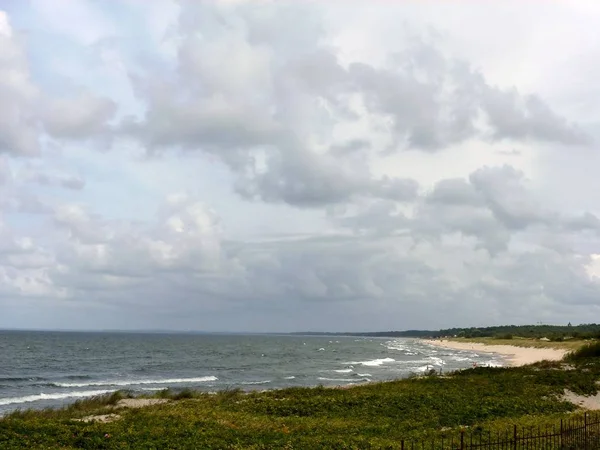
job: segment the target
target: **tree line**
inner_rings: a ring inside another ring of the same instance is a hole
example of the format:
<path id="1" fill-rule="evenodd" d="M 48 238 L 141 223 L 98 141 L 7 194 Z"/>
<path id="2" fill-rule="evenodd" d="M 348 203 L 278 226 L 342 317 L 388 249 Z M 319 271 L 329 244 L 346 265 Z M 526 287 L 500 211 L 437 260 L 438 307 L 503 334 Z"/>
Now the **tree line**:
<path id="1" fill-rule="evenodd" d="M 343 335 L 377 337 L 409 337 L 430 338 L 453 337 L 475 338 L 484 337 L 510 339 L 514 337 L 533 338 L 546 338 L 553 341 L 560 341 L 566 339 L 600 339 L 600 324 L 595 323 L 574 325 L 569 324 L 563 325 L 549 325 L 545 324 L 527 325 L 509 325 L 485 327 L 459 327 L 437 330 L 415 330 L 393 331 L 369 332 L 325 333 L 310 332 L 293 334 L 316 335 Z"/>

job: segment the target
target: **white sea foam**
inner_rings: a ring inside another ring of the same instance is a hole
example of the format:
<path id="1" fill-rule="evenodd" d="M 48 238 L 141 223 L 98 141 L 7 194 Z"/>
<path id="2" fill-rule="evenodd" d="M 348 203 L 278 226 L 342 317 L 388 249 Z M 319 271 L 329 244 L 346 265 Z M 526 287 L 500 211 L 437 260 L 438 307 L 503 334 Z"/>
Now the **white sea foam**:
<path id="1" fill-rule="evenodd" d="M 345 363 L 348 364 L 359 364 L 365 366 L 380 366 L 386 363 L 395 362 L 395 359 L 391 358 L 387 358 L 377 359 L 365 361 L 360 361 Z"/>
<path id="2" fill-rule="evenodd" d="M 471 361 L 470 360 L 472 359 L 468 357 L 462 357 L 454 356 L 452 359 L 457 362 Z"/>
<path id="3" fill-rule="evenodd" d="M 157 379 L 120 380 L 93 381 L 84 383 L 53 383 L 53 386 L 58 387 L 63 387 L 67 388 L 74 387 L 103 386 L 126 386 L 152 384 L 173 384 L 196 383 L 200 383 L 213 381 L 217 381 L 219 379 L 214 376 L 203 376 L 205 377 L 185 378 Z"/>
<path id="4" fill-rule="evenodd" d="M 267 384 L 271 382 L 271 380 L 264 380 L 260 381 L 244 381 L 239 384 L 248 385 L 256 385 Z"/>
<path id="5" fill-rule="evenodd" d="M 291 380 L 291 379 L 295 379 L 297 377 L 293 376 L 286 376 L 288 377 L 284 377 L 284 379 Z"/>
<path id="6" fill-rule="evenodd" d="M 482 364 L 482 366 L 493 367 L 503 367 L 503 364 L 495 360 L 491 360 L 487 362 Z"/>
<path id="7" fill-rule="evenodd" d="M 397 341 L 388 341 L 383 344 L 387 349 L 391 350 L 406 351 L 406 345 Z"/>
<path id="8" fill-rule="evenodd" d="M 430 360 L 432 365 L 445 365 L 446 363 L 445 361 L 440 358 L 431 356 L 433 357 L 429 357 L 429 361 Z"/>
<path id="9" fill-rule="evenodd" d="M 351 373 L 353 370 L 350 368 L 346 368 L 348 369 L 343 369 L 333 370 L 334 372 L 339 373 Z"/>
<path id="10" fill-rule="evenodd" d="M 360 377 L 372 377 L 372 375 L 368 373 L 357 373 L 356 375 Z"/>
<path id="11" fill-rule="evenodd" d="M 89 390 L 85 391 L 74 391 L 68 392 L 47 394 L 43 393 L 19 397 L 4 398 L 0 399 L 0 406 L 12 404 L 28 403 L 43 400 L 56 400 L 72 398 L 79 398 L 96 396 L 114 392 L 113 390 Z"/>
<path id="12" fill-rule="evenodd" d="M 326 381 L 345 382 L 355 382 L 358 380 L 355 378 L 350 379 L 340 378 L 333 378 L 323 377 L 319 377 L 318 380 Z M 367 379 L 366 379 L 363 381 L 371 381 Z"/>

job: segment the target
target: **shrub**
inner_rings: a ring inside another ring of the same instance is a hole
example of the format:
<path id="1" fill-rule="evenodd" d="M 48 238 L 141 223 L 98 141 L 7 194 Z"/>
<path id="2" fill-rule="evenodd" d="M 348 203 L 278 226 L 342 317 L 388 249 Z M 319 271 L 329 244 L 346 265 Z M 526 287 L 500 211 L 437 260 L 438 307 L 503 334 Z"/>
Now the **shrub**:
<path id="1" fill-rule="evenodd" d="M 600 342 L 594 342 L 585 345 L 576 350 L 573 351 L 567 354 L 565 357 L 566 360 L 571 361 L 583 359 L 588 358 L 600 357 Z"/>
<path id="2" fill-rule="evenodd" d="M 505 333 L 507 334 L 502 334 L 497 336 L 498 339 L 513 339 L 513 335 L 509 333 Z"/>

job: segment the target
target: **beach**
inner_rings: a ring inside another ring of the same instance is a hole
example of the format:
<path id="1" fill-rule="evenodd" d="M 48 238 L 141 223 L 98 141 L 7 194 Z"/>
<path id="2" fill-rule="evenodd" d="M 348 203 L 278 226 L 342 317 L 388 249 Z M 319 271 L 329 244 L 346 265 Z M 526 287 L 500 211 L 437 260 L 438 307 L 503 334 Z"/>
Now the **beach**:
<path id="1" fill-rule="evenodd" d="M 46 363 L 44 372 L 27 372 L 27 365 L 16 369 L 20 372 L 0 376 L 0 388 L 10 396 L 0 397 L 0 414 L 3 402 L 6 414 L 0 418 L 0 447 L 19 449 L 46 448 L 131 448 L 159 448 L 176 446 L 180 448 L 392 448 L 399 449 L 411 447 L 458 448 L 454 443 L 477 442 L 481 436 L 497 436 L 496 448 L 514 447 L 515 429 L 526 443 L 538 430 L 558 430 L 561 424 L 600 423 L 600 413 L 589 411 L 600 408 L 600 395 L 596 384 L 600 377 L 600 363 L 587 359 L 587 353 L 572 355 L 565 364 L 529 366 L 523 364 L 562 357 L 563 351 L 465 342 L 318 336 L 139 336 L 115 334 L 76 335 L 41 332 L 23 339 L 23 334 L 5 333 L 4 338 L 19 348 L 12 355 L 34 355 L 38 361 L 48 354 L 63 367 L 50 374 Z M 106 395 L 83 399 L 75 405 L 67 401 L 64 409 L 45 409 L 24 414 L 15 410 L 43 404 L 51 396 L 82 399 L 89 389 L 110 391 Z M 125 374 L 92 372 L 99 356 Z M 263 379 L 272 381 L 259 384 L 259 390 L 244 389 L 246 383 Z M 186 354 L 196 350 L 192 368 L 183 367 Z M 116 348 L 130 349 L 122 361 L 113 356 Z M 523 367 L 465 370 L 472 367 L 491 367 L 510 364 Z M 428 373 L 443 366 L 443 376 Z M 145 349 L 156 357 L 147 360 Z"/>
<path id="2" fill-rule="evenodd" d="M 457 350 L 469 350 L 477 352 L 495 353 L 503 356 L 510 366 L 522 366 L 544 360 L 549 360 L 554 361 L 562 359 L 567 351 L 561 349 L 522 347 L 507 345 L 489 345 L 481 343 L 463 342 L 444 340 L 434 340 L 432 339 L 423 341 L 429 344 L 440 347 Z"/>

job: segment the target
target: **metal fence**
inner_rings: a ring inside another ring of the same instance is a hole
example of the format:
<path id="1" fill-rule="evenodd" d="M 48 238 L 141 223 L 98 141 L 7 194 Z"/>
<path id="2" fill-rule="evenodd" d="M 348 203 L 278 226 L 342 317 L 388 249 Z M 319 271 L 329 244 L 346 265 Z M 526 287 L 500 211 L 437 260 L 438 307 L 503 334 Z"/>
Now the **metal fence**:
<path id="1" fill-rule="evenodd" d="M 478 429 L 468 429 L 447 438 L 439 438 L 429 441 L 401 441 L 401 450 L 458 450 L 481 449 L 532 450 L 549 450 L 553 449 L 568 450 L 589 450 L 600 449 L 600 413 L 585 413 L 584 415 L 565 419 L 551 426 L 541 427 L 521 427 L 514 425 L 512 429 L 501 432 L 488 432 Z"/>

